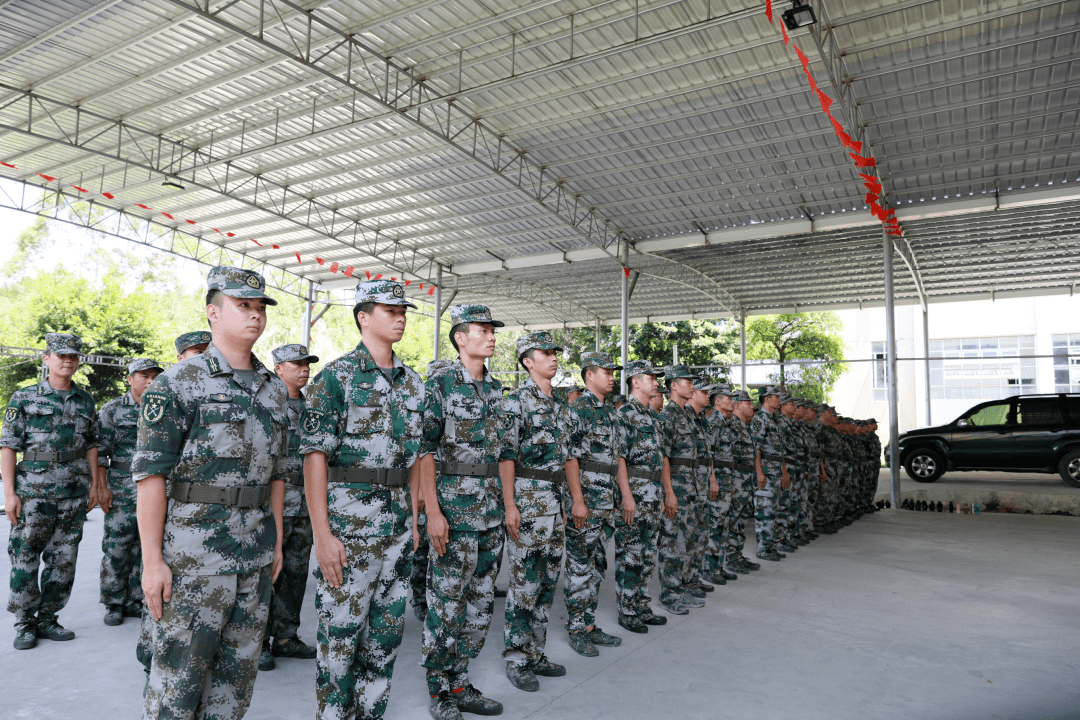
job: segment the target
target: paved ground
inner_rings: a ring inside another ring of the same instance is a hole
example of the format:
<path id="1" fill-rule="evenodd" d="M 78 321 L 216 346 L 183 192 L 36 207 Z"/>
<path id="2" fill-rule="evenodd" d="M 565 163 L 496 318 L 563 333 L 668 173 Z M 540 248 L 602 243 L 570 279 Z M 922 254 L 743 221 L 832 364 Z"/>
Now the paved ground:
<path id="1" fill-rule="evenodd" d="M 901 470 L 901 497 L 936 502 L 941 501 L 946 507 L 950 501 L 957 503 L 978 503 L 982 506 L 1007 508 L 1013 512 L 1036 514 L 1064 514 L 1080 517 L 1080 489 L 1067 484 L 1056 474 L 983 472 L 948 472 L 933 483 L 922 483 L 912 480 Z M 888 470 L 883 469 L 879 476 L 878 499 L 891 498 L 891 477 Z"/>
<path id="2" fill-rule="evenodd" d="M 566 646 L 561 592 L 555 605 L 548 655 L 570 667 L 566 678 L 543 679 L 540 693 L 515 691 L 503 675 L 501 599 L 488 644 L 474 664 L 473 682 L 506 705 L 506 718 L 829 718 L 932 718 L 954 720 L 997 718 L 1080 718 L 1079 624 L 1080 590 L 1080 518 L 1044 516 L 935 514 L 892 510 L 878 513 L 710 594 L 708 606 L 643 636 L 621 632 L 614 619 L 612 581 L 602 587 L 600 626 L 625 637 L 624 645 L 592 659 L 578 657 Z M 142 672 L 133 655 L 138 626 L 130 620 L 117 629 L 103 626 L 96 593 L 102 516 L 95 510 L 86 527 L 74 598 L 60 620 L 78 635 L 70 644 L 42 641 L 34 651 L 13 651 L 11 625 L 0 626 L 0 675 L 4 690 L 2 718 L 110 719 L 139 717 Z M 277 670 L 259 676 L 249 719 L 270 720 L 313 716 L 313 661 L 282 660 Z M 422 669 L 419 664 L 420 625 L 410 613 L 387 716 L 390 720 L 427 718 Z M 310 585 L 300 636 L 314 640 L 314 604 Z M 0 559 L 0 574 L 8 575 L 7 555 Z"/>

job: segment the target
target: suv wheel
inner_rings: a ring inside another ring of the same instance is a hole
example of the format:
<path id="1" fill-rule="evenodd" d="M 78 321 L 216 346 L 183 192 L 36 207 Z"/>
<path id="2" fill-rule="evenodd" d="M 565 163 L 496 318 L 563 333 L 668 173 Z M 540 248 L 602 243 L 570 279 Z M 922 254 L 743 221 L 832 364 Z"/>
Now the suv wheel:
<path id="1" fill-rule="evenodd" d="M 937 452 L 927 449 L 916 449 L 911 452 L 906 460 L 905 467 L 907 473 L 910 478 L 918 482 L 929 483 L 934 482 L 944 473 L 945 467 L 942 459 Z"/>
<path id="2" fill-rule="evenodd" d="M 1068 453 L 1063 457 L 1059 463 L 1058 468 L 1060 475 L 1065 482 L 1071 486 L 1080 488 L 1080 450 L 1076 450 Z"/>

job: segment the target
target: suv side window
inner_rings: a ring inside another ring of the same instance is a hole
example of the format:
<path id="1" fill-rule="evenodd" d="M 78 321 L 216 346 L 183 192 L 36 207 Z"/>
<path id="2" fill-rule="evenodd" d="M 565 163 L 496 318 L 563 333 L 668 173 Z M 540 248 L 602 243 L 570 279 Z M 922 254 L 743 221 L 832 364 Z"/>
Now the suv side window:
<path id="1" fill-rule="evenodd" d="M 1002 402 L 981 408 L 967 418 L 967 425 L 970 427 L 989 427 L 1005 425 L 1009 423 L 1009 415 L 1012 405 L 1012 401 Z"/>
<path id="2" fill-rule="evenodd" d="M 1018 422 L 1021 426 L 1046 425 L 1060 425 L 1062 421 L 1058 398 L 1041 398 L 1019 399 Z"/>
<path id="3" fill-rule="evenodd" d="M 1067 419 L 1070 424 L 1080 424 L 1080 397 L 1074 397 L 1068 396 L 1064 398 L 1065 408 Z"/>

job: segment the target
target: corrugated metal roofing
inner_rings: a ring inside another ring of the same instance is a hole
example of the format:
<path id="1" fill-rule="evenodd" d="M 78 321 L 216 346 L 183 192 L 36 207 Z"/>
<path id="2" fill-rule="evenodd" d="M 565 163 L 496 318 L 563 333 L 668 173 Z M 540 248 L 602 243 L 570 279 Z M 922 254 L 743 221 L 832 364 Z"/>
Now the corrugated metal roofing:
<path id="1" fill-rule="evenodd" d="M 403 4 L 381 0 L 242 0 L 206 5 L 189 0 L 12 0 L 0 4 L 0 151 L 1 175 L 120 209 L 229 250 L 234 261 L 268 265 L 327 287 L 342 287 L 345 266 L 432 283 L 437 264 L 456 299 L 486 302 L 517 325 L 589 324 L 619 317 L 620 240 L 634 278 L 633 318 L 708 316 L 881 303 L 884 291 L 880 227 L 869 216 L 861 180 L 763 6 L 726 0 L 541 0 L 530 2 L 447 0 Z M 791 34 L 809 57 L 816 82 L 841 106 L 848 91 L 878 164 L 878 174 L 906 233 L 897 256 L 897 298 L 916 302 L 1004 293 L 1071 291 L 1077 277 L 1080 156 L 1080 2 L 1033 0 L 816 0 L 810 3 L 831 25 Z M 843 61 L 818 51 L 814 38 L 832 35 Z M 184 188 L 162 187 L 168 177 Z"/>

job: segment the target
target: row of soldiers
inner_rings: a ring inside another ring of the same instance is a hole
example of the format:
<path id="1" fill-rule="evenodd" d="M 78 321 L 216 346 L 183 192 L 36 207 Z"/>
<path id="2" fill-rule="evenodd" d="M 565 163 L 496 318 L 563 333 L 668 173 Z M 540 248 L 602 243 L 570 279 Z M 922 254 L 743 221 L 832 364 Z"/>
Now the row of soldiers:
<path id="1" fill-rule="evenodd" d="M 110 626 L 137 615 L 144 621 L 137 655 L 146 666 L 144 717 L 243 717 L 257 670 L 272 670 L 275 657 L 315 657 L 317 714 L 321 718 L 381 717 L 386 707 L 410 584 L 424 624 L 422 654 L 434 719 L 501 714 L 503 706 L 471 685 L 468 665 L 484 645 L 494 609 L 494 585 L 504 550 L 510 565 L 503 648 L 509 682 L 527 692 L 567 670 L 545 656 L 548 617 L 563 566 L 569 644 L 585 657 L 622 642 L 596 625 L 599 589 L 607 571 L 607 543 L 615 541 L 618 623 L 633 633 L 668 622 L 652 608 L 648 582 L 657 566 L 665 612 L 686 615 L 718 584 L 761 567 L 742 555 L 746 520 L 756 512 L 757 556 L 770 561 L 868 510 L 871 444 L 827 407 L 815 423 L 819 409 L 767 387 L 756 415 L 747 393 L 707 385 L 683 365 L 660 369 L 641 359 L 619 368 L 601 351 L 582 355 L 583 394 L 571 402 L 552 387 L 561 350 L 544 331 L 519 337 L 516 356 L 530 378 L 507 395 L 486 368 L 500 323 L 485 306 L 454 306 L 449 336 L 459 359 L 422 379 L 392 351 L 405 331 L 407 301 L 403 284 L 382 279 L 358 284 L 353 315 L 362 340 L 353 351 L 325 365 L 305 392 L 312 356 L 299 344 L 275 348 L 273 373 L 251 353 L 273 304 L 259 273 L 221 266 L 209 271 L 206 311 L 211 331 L 178 337 L 178 363 L 166 371 L 149 359 L 129 365 L 129 392 L 94 413 L 92 398 L 72 382 L 82 342 L 71 333 L 47 336 L 49 378 L 11 396 L 0 441 L 12 564 L 10 609 L 16 616 L 16 649 L 32 648 L 37 638 L 72 639 L 56 618 L 69 596 L 85 511 L 99 504 L 106 513 L 101 597 Z M 316 557 L 317 649 L 300 642 L 297 631 L 311 548 Z M 627 379 L 631 395 L 617 408 L 610 398 L 619 369 Z M 661 380 L 671 401 L 662 405 Z"/>

